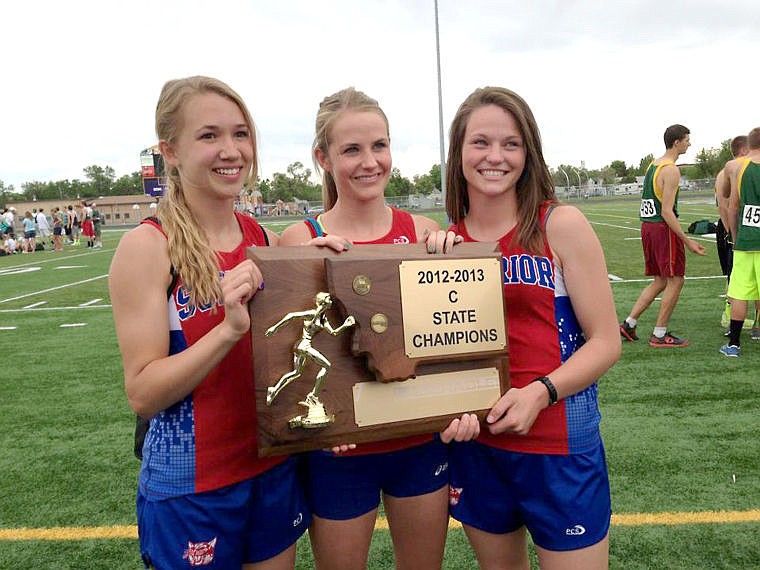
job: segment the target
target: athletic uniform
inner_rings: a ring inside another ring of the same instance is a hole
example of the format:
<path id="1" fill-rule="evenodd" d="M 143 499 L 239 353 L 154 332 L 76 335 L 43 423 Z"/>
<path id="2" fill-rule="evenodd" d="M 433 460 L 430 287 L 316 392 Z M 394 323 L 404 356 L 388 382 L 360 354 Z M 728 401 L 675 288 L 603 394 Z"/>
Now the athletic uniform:
<path id="1" fill-rule="evenodd" d="M 83 221 L 81 227 L 81 234 L 88 238 L 94 238 L 94 227 L 92 219 L 87 216 Z"/>
<path id="2" fill-rule="evenodd" d="M 645 263 L 645 274 L 654 276 L 671 277 L 685 275 L 685 248 L 683 243 L 680 239 L 669 227 L 661 215 L 663 189 L 656 184 L 659 173 L 664 166 L 675 164 L 671 161 L 664 161 L 659 164 L 650 163 L 645 174 L 640 208 L 641 232 Z M 678 217 L 678 188 L 676 194 L 673 207 L 674 215 Z"/>
<path id="3" fill-rule="evenodd" d="M 728 296 L 735 299 L 746 300 L 760 299 L 760 164 L 746 157 L 741 164 L 737 180 L 739 203 L 737 218 L 737 233 L 734 248 L 734 261 L 728 291 Z"/>
<path id="4" fill-rule="evenodd" d="M 307 484 L 312 511 L 319 517 L 336 520 L 346 520 L 365 514 L 379 505 L 381 491 L 395 497 L 409 497 L 430 493 L 447 484 L 447 450 L 437 437 L 429 434 L 423 434 L 378 442 L 361 444 L 355 449 L 337 457 L 330 451 L 317 451 L 307 454 L 308 474 Z M 368 242 L 353 242 L 357 244 L 408 244 L 418 242 L 412 214 L 391 207 L 392 213 L 392 227 L 384 237 Z M 304 220 L 313 238 L 325 234 L 319 218 Z"/>
<path id="5" fill-rule="evenodd" d="M 284 457 L 257 458 L 257 428 L 253 376 L 251 335 L 248 331 L 191 394 L 153 417 L 143 445 L 143 459 L 140 472 L 137 505 L 141 549 L 146 566 L 177 567 L 212 561 L 217 568 L 239 568 L 242 564 L 265 560 L 281 552 L 294 543 L 310 524 L 310 515 L 295 468 L 295 460 Z M 172 287 L 168 302 L 170 337 L 169 355 L 179 353 L 200 339 L 224 319 L 224 306 L 220 302 L 212 314 L 211 305 L 193 306 L 179 277 Z M 217 252 L 222 276 L 246 259 L 246 247 L 268 245 L 264 231 L 253 218 L 235 214 L 244 236 L 242 242 L 231 252 Z M 163 231 L 153 218 L 142 222 Z"/>
<path id="6" fill-rule="evenodd" d="M 59 211 L 54 214 L 53 219 L 53 235 L 63 235 L 64 229 L 64 223 L 63 214 Z"/>
<path id="7" fill-rule="evenodd" d="M 485 429 L 474 442 L 452 444 L 450 448 L 450 515 L 463 523 L 494 534 L 509 533 L 524 525 L 530 532 L 535 543 L 544 548 L 559 551 L 580 549 L 598 543 L 607 534 L 611 515 L 610 493 L 604 451 L 599 428 L 600 418 L 596 383 L 540 412 L 526 436 L 508 433 L 493 435 Z M 564 285 L 561 269 L 555 265 L 544 231 L 545 248 L 542 255 L 536 255 L 511 242 L 519 230 L 514 228 L 499 240 L 502 257 L 510 355 L 510 385 L 521 388 L 556 369 L 586 342 Z M 476 241 L 468 234 L 464 221 L 450 228 L 468 241 Z M 548 214 L 545 204 L 540 213 L 543 224 Z"/>

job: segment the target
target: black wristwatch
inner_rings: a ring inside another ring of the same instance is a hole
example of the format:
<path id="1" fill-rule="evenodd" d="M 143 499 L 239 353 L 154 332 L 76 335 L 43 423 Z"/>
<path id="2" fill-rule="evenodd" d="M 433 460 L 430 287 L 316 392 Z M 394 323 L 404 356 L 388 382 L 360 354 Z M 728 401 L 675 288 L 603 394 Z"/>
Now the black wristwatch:
<path id="1" fill-rule="evenodd" d="M 549 396 L 549 404 L 553 405 L 557 404 L 558 400 L 558 394 L 556 388 L 549 378 L 545 376 L 534 379 L 532 382 L 541 382 L 546 388 L 548 392 Z"/>

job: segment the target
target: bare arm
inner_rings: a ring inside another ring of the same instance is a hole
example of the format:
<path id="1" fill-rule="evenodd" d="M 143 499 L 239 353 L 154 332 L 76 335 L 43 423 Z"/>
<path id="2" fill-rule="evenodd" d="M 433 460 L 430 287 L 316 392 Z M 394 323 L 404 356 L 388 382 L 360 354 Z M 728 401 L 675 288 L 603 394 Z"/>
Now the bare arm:
<path id="1" fill-rule="evenodd" d="M 441 229 L 439 224 L 434 220 L 425 216 L 417 215 L 413 215 L 413 219 L 418 242 L 423 241 L 426 235 L 436 232 Z"/>
<path id="2" fill-rule="evenodd" d="M 659 175 L 660 183 L 663 189 L 662 200 L 661 215 L 663 219 L 669 227 L 681 240 L 691 252 L 701 255 L 706 255 L 705 249 L 702 245 L 688 237 L 684 232 L 674 212 L 674 205 L 680 179 L 680 172 L 677 166 L 671 164 L 663 167 Z"/>
<path id="3" fill-rule="evenodd" d="M 298 222 L 287 227 L 283 232 L 280 238 L 279 245 L 282 246 L 307 245 L 313 245 L 321 247 L 328 247 L 338 252 L 350 249 L 351 245 L 350 241 L 340 236 L 331 234 L 313 238 L 309 229 L 304 222 Z"/>
<path id="4" fill-rule="evenodd" d="M 347 329 L 355 325 L 356 323 L 355 318 L 350 314 L 346 319 L 341 325 L 334 329 L 331 324 L 327 318 L 325 318 L 324 323 L 324 328 L 329 334 L 333 336 L 337 336 Z"/>
<path id="5" fill-rule="evenodd" d="M 424 216 L 413 215 L 418 242 L 426 241 L 427 253 L 447 253 L 452 251 L 454 245 L 462 242 L 464 238 L 451 231 L 441 230 L 439 224 L 433 220 Z"/>
<path id="6" fill-rule="evenodd" d="M 731 234 L 732 242 L 736 243 L 736 239 L 738 228 L 738 218 L 739 200 L 740 202 L 737 176 L 738 178 L 739 163 L 736 161 L 730 161 L 725 168 L 725 175 L 729 181 L 730 193 L 728 201 L 727 210 L 728 228 Z"/>
<path id="7" fill-rule="evenodd" d="M 278 234 L 273 231 L 266 228 L 262 228 L 266 234 L 268 239 L 269 246 L 275 246 L 279 245 L 280 237 Z"/>
<path id="8" fill-rule="evenodd" d="M 729 229 L 728 218 L 728 201 L 730 197 L 730 182 L 725 174 L 725 167 L 717 174 L 715 184 L 715 192 L 719 213 L 720 219 L 726 229 Z"/>
<path id="9" fill-rule="evenodd" d="M 554 210 L 547 224 L 547 235 L 549 243 L 556 257 L 555 262 L 561 266 L 567 291 L 580 326 L 586 339 L 585 344 L 556 369 L 548 374 L 558 393 L 560 399 L 579 392 L 599 379 L 619 358 L 621 351 L 621 343 L 613 298 L 609 282 L 602 248 L 596 235 L 583 215 L 575 207 L 561 206 Z M 527 433 L 541 410 L 549 405 L 547 389 L 542 383 L 534 382 L 521 389 L 509 389 L 489 413 L 487 420 L 493 433 L 508 431 L 523 434 Z"/>
<path id="10" fill-rule="evenodd" d="M 265 337 L 271 337 L 278 330 L 287 323 L 296 318 L 304 318 L 311 317 L 315 314 L 315 310 L 308 310 L 304 311 L 287 313 L 282 319 L 273 325 L 268 328 L 265 332 Z"/>
<path id="11" fill-rule="evenodd" d="M 170 281 L 169 270 L 170 266 L 165 239 L 155 229 L 148 226 L 141 226 L 126 234 L 122 239 L 113 258 L 109 275 L 109 285 L 117 336 L 121 351 L 125 377 L 125 389 L 131 408 L 142 417 L 150 417 L 186 397 L 224 357 L 249 328 L 250 322 L 245 302 L 257 289 L 261 276 L 254 264 L 248 259 L 226 274 L 221 284 L 225 305 L 225 318 L 200 340 L 180 353 L 169 356 L 169 326 L 166 291 Z M 135 279 L 140 279 L 140 287 L 135 287 Z"/>

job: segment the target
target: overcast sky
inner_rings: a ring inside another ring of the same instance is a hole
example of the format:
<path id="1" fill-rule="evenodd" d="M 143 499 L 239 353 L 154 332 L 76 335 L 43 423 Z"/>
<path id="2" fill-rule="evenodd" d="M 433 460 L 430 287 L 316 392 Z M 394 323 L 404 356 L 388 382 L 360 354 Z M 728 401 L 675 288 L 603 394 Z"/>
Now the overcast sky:
<path id="1" fill-rule="evenodd" d="M 4 3 L 0 19 L 0 60 L 3 66 L 0 87 L 0 180 L 20 190 L 22 182 L 85 178 L 82 169 L 91 164 L 114 167 L 118 177 L 139 170 L 139 151 L 156 142 L 153 122 L 156 99 L 165 80 L 197 74 L 216 76 L 231 85 L 246 100 L 259 130 L 261 174 L 268 178 L 297 160 L 313 169 L 310 152 L 316 109 L 322 97 L 352 85 L 378 100 L 389 117 L 394 165 L 407 177 L 427 172 L 440 157 L 433 0 L 214 0 L 124 0 L 25 0 Z M 682 160 L 691 162 L 699 149 L 718 147 L 722 141 L 760 125 L 760 73 L 755 68 L 760 30 L 760 6 L 756 0 L 713 1 L 595 0 L 439 0 L 444 126 L 446 132 L 458 105 L 476 86 L 499 85 L 518 91 L 531 105 L 542 133 L 545 157 L 551 167 L 566 163 L 596 169 L 618 159 L 637 166 L 643 155 L 663 153 L 662 133 L 669 124 L 682 123 L 691 129 L 692 149 Z"/>

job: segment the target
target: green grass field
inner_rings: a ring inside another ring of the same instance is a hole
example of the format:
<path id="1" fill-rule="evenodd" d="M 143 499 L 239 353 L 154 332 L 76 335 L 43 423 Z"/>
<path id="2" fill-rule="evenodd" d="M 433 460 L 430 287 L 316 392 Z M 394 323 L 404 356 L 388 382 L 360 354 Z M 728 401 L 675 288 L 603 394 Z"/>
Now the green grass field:
<path id="1" fill-rule="evenodd" d="M 2 352 L 0 395 L 0 569 L 128 569 L 141 567 L 135 531 L 134 494 L 139 463 L 132 455 L 133 417 L 125 398 L 105 275 L 122 231 L 108 229 L 102 250 L 69 247 L 62 253 L 41 252 L 0 258 L 0 345 Z M 726 359 L 717 352 L 724 341 L 720 324 L 724 287 L 712 239 L 706 237 L 707 257 L 688 256 L 688 279 L 670 324 L 675 334 L 689 337 L 692 346 L 678 350 L 653 350 L 643 341 L 625 344 L 621 360 L 600 382 L 600 399 L 615 513 L 611 533 L 611 567 L 621 569 L 760 569 L 760 442 L 758 424 L 760 342 L 744 338 L 741 358 Z M 624 317 L 644 284 L 637 200 L 592 201 L 578 202 L 603 243 L 619 316 Z M 460 527 L 451 526 L 444 568 L 476 568 L 476 562 Z M 710 195 L 681 194 L 680 207 L 683 227 L 696 219 L 717 217 Z M 379 521 L 370 556 L 370 568 L 393 568 L 393 556 L 387 525 Z M 308 539 L 299 543 L 297 568 L 312 568 Z M 656 306 L 640 318 L 639 332 L 645 339 L 655 322 Z M 443 222 L 442 211 L 428 214 Z"/>

